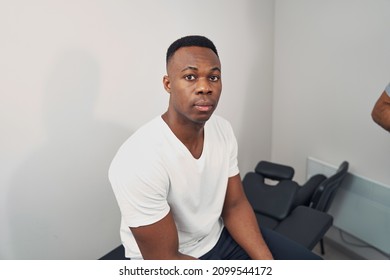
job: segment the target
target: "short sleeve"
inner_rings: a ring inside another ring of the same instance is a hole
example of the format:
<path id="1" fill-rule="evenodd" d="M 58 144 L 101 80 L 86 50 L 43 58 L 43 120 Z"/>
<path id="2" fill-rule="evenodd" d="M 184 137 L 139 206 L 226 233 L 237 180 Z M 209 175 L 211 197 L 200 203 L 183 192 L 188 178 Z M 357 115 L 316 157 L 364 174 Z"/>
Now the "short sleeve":
<path id="1" fill-rule="evenodd" d="M 143 158 L 138 157 L 138 160 L 123 162 L 120 159 L 111 166 L 109 173 L 109 178 L 117 200 L 122 216 L 123 221 L 130 227 L 137 227 L 154 223 L 160 220 L 167 215 L 170 209 L 167 200 L 169 185 L 169 181 L 162 166 L 155 160 L 147 160 L 144 154 Z"/>

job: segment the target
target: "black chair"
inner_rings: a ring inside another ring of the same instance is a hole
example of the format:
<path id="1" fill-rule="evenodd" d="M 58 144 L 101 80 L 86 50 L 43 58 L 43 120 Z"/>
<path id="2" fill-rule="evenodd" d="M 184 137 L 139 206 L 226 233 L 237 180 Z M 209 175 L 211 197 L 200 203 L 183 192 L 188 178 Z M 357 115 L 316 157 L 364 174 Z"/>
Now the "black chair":
<path id="1" fill-rule="evenodd" d="M 288 166 L 265 161 L 261 161 L 256 167 L 254 172 L 250 172 L 246 174 L 243 180 L 244 189 L 249 201 L 253 208 L 257 219 L 260 226 L 270 228 L 305 246 L 309 249 L 313 249 L 318 242 L 321 242 L 321 248 L 323 254 L 323 237 L 333 222 L 333 217 L 326 213 L 333 199 L 338 187 L 343 179 L 348 168 L 348 162 L 342 163 L 339 169 L 335 174 L 328 178 L 321 174 L 314 175 L 302 186 L 292 180 L 294 173 L 294 169 Z M 269 183 L 270 180 L 276 181 L 276 184 Z"/>
<path id="2" fill-rule="evenodd" d="M 100 258 L 99 260 L 129 260 L 129 259 L 125 257 L 125 251 L 123 245 L 120 245 L 114 249 Z"/>
<path id="3" fill-rule="evenodd" d="M 324 212 L 328 212 L 329 209 L 339 188 L 342 183 L 348 172 L 349 164 L 347 161 L 343 161 L 340 165 L 336 173 L 331 176 L 322 182 L 316 189 L 311 198 L 309 206 L 314 209 Z M 323 239 L 320 240 L 321 251 L 324 255 L 324 243 Z"/>
<path id="4" fill-rule="evenodd" d="M 255 168 L 255 172 L 263 177 L 263 183 L 267 179 L 269 179 L 280 182 L 281 181 L 293 181 L 296 186 L 298 186 L 297 191 L 293 204 L 293 208 L 300 205 L 310 206 L 311 201 L 313 194 L 322 181 L 323 181 L 327 178 L 322 174 L 318 174 L 314 175 L 308 179 L 308 181 L 301 186 L 296 183 L 293 179 L 295 172 L 293 168 L 289 166 L 271 162 L 265 161 L 260 161 Z"/>
<path id="5" fill-rule="evenodd" d="M 339 165 L 337 172 L 322 182 L 319 186 L 315 191 L 311 198 L 309 206 L 313 208 L 324 212 L 328 211 L 333 201 L 337 191 L 348 172 L 349 164 L 346 160 Z"/>

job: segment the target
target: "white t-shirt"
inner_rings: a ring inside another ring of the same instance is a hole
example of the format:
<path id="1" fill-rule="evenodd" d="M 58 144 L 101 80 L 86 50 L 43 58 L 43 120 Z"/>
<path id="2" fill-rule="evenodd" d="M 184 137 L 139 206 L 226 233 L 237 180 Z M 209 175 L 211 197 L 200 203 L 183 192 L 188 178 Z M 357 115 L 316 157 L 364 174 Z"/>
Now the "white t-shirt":
<path id="1" fill-rule="evenodd" d="M 223 227 L 221 213 L 227 188 L 228 178 L 237 175 L 239 171 L 237 161 L 237 143 L 232 129 L 229 123 L 221 117 L 213 116 L 206 122 L 204 129 L 204 145 L 201 157 L 196 160 L 182 142 L 176 137 L 162 118 L 158 116 L 135 132 L 121 147 L 112 161 L 109 171 L 109 178 L 122 214 L 121 227 L 121 238 L 126 252 L 126 256 L 132 259 L 142 259 L 139 249 L 129 228 L 152 224 L 162 219 L 171 211 L 178 231 L 180 252 L 196 257 L 200 257 L 212 249 L 218 240 Z"/>

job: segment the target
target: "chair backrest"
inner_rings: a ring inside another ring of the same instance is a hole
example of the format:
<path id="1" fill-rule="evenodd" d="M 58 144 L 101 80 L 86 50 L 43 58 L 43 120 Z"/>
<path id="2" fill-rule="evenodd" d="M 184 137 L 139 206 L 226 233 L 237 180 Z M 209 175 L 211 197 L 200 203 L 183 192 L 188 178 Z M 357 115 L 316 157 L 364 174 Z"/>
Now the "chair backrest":
<path id="1" fill-rule="evenodd" d="M 248 172 L 242 181 L 244 190 L 249 202 L 256 213 L 262 214 L 278 220 L 282 220 L 287 217 L 290 212 L 299 186 L 296 182 L 287 180 L 281 181 L 277 184 L 272 186 L 265 183 L 262 175 L 254 172 Z"/>
<path id="2" fill-rule="evenodd" d="M 331 176 L 326 179 L 318 186 L 313 195 L 311 199 L 310 207 L 318 210 L 324 212 L 328 211 L 335 196 L 337 191 L 348 172 L 349 164 L 347 161 L 343 161 L 334 175 Z"/>

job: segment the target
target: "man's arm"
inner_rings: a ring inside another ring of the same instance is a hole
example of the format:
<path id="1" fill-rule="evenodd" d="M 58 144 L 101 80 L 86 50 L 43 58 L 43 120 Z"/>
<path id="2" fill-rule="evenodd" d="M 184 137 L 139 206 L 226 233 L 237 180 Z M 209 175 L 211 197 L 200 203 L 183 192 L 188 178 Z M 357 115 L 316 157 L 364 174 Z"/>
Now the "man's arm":
<path id="1" fill-rule="evenodd" d="M 134 236 L 142 255 L 145 260 L 164 260 L 187 259 L 196 259 L 190 256 L 182 254 L 178 251 L 178 236 L 177 229 L 172 216 L 171 211 L 164 218 L 157 222 L 153 224 L 145 226 L 130 228 Z"/>
<path id="2" fill-rule="evenodd" d="M 390 132 L 390 98 L 388 94 L 384 91 L 379 98 L 374 106 L 374 107 L 371 114 L 373 120 L 379 125 L 386 130 Z"/>
<path id="3" fill-rule="evenodd" d="M 223 220 L 226 227 L 233 238 L 247 253 L 252 259 L 273 259 L 272 255 L 262 236 L 255 216 L 253 210 L 244 193 L 241 180 L 240 175 L 236 175 L 236 176 L 229 178 L 227 190 L 222 215 Z"/>

